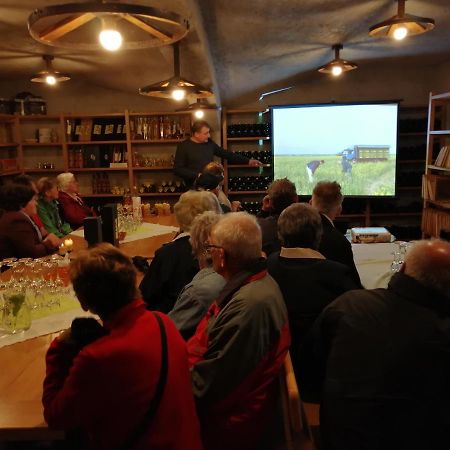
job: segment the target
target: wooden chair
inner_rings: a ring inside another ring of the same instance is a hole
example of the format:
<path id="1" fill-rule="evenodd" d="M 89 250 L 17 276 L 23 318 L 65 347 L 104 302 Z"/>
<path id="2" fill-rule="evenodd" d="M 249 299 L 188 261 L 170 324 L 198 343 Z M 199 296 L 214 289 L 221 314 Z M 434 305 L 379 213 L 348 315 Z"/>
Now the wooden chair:
<path id="1" fill-rule="evenodd" d="M 286 450 L 316 450 L 310 427 L 308 421 L 308 415 L 305 413 L 298 388 L 289 352 L 288 352 L 279 377 L 281 404 L 283 419 L 283 424 Z"/>

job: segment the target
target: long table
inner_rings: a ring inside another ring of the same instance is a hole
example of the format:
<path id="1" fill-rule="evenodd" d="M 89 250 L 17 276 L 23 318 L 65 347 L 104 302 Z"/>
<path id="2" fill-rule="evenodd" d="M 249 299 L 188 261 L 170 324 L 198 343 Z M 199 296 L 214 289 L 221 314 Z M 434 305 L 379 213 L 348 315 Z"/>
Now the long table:
<path id="1" fill-rule="evenodd" d="M 0 348 L 0 441 L 17 440 L 48 440 L 61 439 L 65 436 L 63 432 L 48 429 L 44 420 L 41 401 L 42 393 L 42 384 L 45 374 L 45 354 L 51 342 L 60 332 L 34 338 Z M 171 231 L 157 236 L 119 244 L 119 248 L 129 256 L 139 255 L 148 258 L 152 258 L 156 250 L 162 245 L 172 240 L 177 232 Z M 80 308 L 51 316 L 52 320 L 58 321 L 61 325 L 61 329 L 68 327 L 72 319 L 85 313 Z M 171 216 L 155 216 L 145 219 L 145 222 L 174 227 L 178 226 L 175 217 Z M 77 235 L 71 237 L 74 243 L 74 254 L 87 246 L 86 241 Z M 32 325 L 31 329 L 25 332 L 24 338 L 33 335 L 34 330 Z"/>
<path id="2" fill-rule="evenodd" d="M 0 349 L 0 440 L 58 439 L 63 437 L 63 432 L 49 430 L 44 422 L 41 403 L 42 389 L 42 383 L 45 373 L 45 353 L 51 341 L 59 333 L 54 333 L 9 346 Z M 367 288 L 373 288 L 382 278 L 387 283 L 385 275 L 389 275 L 392 258 L 393 244 L 359 244 L 354 247 L 355 260 L 363 282 Z M 150 258 L 161 243 L 168 242 L 174 235 L 170 233 L 164 236 L 158 236 L 145 242 L 140 242 L 124 244 L 124 249 L 129 255 L 146 253 Z M 164 219 L 166 225 L 174 225 L 173 218 L 168 217 Z M 80 240 L 79 245 L 84 246 Z"/>

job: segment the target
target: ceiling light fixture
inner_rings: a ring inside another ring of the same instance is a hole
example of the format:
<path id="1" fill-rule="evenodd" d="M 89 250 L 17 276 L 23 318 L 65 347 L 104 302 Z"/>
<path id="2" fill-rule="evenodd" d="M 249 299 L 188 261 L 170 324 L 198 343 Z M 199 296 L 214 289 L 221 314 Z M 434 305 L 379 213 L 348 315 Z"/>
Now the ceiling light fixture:
<path id="1" fill-rule="evenodd" d="M 103 49 L 102 44 L 93 37 L 99 36 L 99 29 L 104 27 L 104 22 L 114 22 L 116 40 L 119 29 L 123 39 L 122 49 L 127 50 L 154 47 L 171 44 L 185 37 L 189 30 L 189 23 L 176 13 L 147 6 L 103 1 L 86 1 L 88 2 L 60 4 L 37 9 L 28 17 L 28 28 L 31 36 L 40 43 L 52 46 L 91 51 Z"/>
<path id="2" fill-rule="evenodd" d="M 176 111 L 181 112 L 187 111 L 191 112 L 192 111 L 194 115 L 197 119 L 202 119 L 206 110 L 218 110 L 217 106 L 209 103 L 208 102 L 206 98 L 198 98 L 196 102 L 191 104 L 185 108 L 181 108 Z"/>
<path id="3" fill-rule="evenodd" d="M 70 76 L 67 74 L 61 73 L 53 69 L 52 61 L 54 57 L 50 55 L 43 55 L 42 59 L 43 58 L 46 64 L 46 69 L 41 71 L 34 75 L 31 79 L 32 82 L 46 83 L 50 85 L 54 85 L 58 82 L 61 82 L 70 80 Z"/>
<path id="4" fill-rule="evenodd" d="M 344 60 L 340 58 L 340 52 L 343 48 L 343 44 L 336 44 L 331 47 L 335 53 L 335 57 L 333 60 L 322 66 L 317 70 L 321 73 L 331 74 L 334 76 L 340 76 L 343 72 L 347 72 L 355 69 L 358 67 L 356 63 Z"/>
<path id="5" fill-rule="evenodd" d="M 435 25 L 434 19 L 416 16 L 405 13 L 405 0 L 397 0 L 398 4 L 398 13 L 389 19 L 370 27 L 369 31 L 369 35 L 376 37 L 386 37 L 393 38 L 397 40 L 401 40 L 408 36 L 420 34 L 432 30 Z"/>
<path id="6" fill-rule="evenodd" d="M 187 95 L 192 94 L 196 95 L 199 98 L 204 98 L 214 95 L 208 88 L 180 77 L 179 43 L 173 44 L 174 68 L 174 76 L 168 79 L 149 85 L 139 89 L 139 94 L 148 96 L 173 99 L 179 101 L 183 100 Z"/>
<path id="7" fill-rule="evenodd" d="M 115 21 L 107 17 L 101 18 L 102 25 L 102 29 L 99 35 L 99 41 L 104 49 L 112 52 L 120 49 L 122 45 L 123 39 L 121 33 L 117 29 Z"/>

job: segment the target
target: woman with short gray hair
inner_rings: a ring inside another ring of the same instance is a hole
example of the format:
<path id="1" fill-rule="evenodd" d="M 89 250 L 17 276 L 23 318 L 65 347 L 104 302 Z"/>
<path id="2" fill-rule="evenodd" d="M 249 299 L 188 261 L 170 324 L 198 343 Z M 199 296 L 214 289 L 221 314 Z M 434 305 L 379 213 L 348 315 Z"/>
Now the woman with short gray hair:
<path id="1" fill-rule="evenodd" d="M 190 283 L 186 285 L 180 293 L 173 309 L 169 312 L 169 316 L 172 319 L 185 340 L 187 340 L 193 335 L 198 324 L 212 303 L 217 298 L 225 283 L 225 279 L 220 275 L 216 273 L 212 267 L 212 261 L 206 246 L 211 229 L 220 220 L 220 215 L 212 211 L 207 211 L 196 217 L 192 223 L 190 241 L 194 255 L 197 259 L 199 264 L 200 270 L 194 277 Z"/>

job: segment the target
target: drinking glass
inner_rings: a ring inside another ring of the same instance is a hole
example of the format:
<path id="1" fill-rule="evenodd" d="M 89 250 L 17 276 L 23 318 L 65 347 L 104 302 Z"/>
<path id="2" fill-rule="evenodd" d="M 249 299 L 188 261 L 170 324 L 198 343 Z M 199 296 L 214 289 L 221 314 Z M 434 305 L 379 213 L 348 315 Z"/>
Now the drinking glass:
<path id="1" fill-rule="evenodd" d="M 15 334 L 30 328 L 31 324 L 31 318 L 30 309 L 26 300 L 26 295 L 24 287 L 17 286 L 12 286 L 3 292 L 4 304 L 2 318 L 2 327 L 4 331 L 11 334 Z"/>

